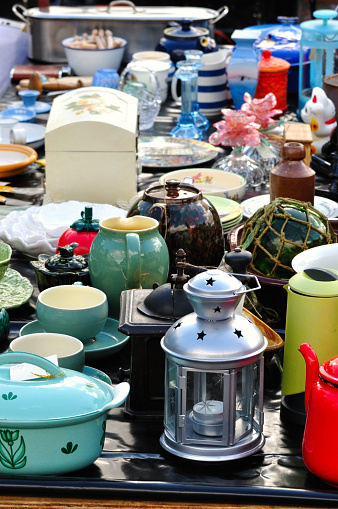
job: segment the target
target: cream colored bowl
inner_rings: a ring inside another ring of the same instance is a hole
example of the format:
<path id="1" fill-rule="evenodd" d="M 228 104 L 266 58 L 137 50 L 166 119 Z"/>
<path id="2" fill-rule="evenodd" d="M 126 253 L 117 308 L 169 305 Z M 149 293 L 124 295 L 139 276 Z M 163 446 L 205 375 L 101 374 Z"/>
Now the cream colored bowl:
<path id="1" fill-rule="evenodd" d="M 177 170 L 167 173 L 160 177 L 160 183 L 163 184 L 166 180 L 176 179 L 183 182 L 185 178 L 192 178 L 192 184 L 201 191 L 206 196 L 210 195 L 228 198 L 239 201 L 243 198 L 246 188 L 246 181 L 244 177 L 233 173 L 215 169 L 207 168 L 190 168 Z"/>

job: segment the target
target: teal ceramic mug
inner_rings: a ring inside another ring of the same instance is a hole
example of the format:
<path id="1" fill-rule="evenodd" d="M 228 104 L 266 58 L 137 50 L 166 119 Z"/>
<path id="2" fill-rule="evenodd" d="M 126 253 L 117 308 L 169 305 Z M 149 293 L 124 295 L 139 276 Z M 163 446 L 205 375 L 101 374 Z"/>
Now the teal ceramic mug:
<path id="1" fill-rule="evenodd" d="M 104 326 L 106 322 L 108 314 L 108 304 L 106 294 L 99 289 L 87 286 L 73 284 L 75 285 L 62 285 L 49 288 L 41 292 L 38 296 L 36 310 L 38 320 L 42 328 L 46 332 L 64 334 L 73 336 L 85 343 L 91 342 Z"/>
<path id="2" fill-rule="evenodd" d="M 52 333 L 34 333 L 16 338 L 9 344 L 9 352 L 24 352 L 38 355 L 41 357 L 49 357 L 56 354 L 58 360 L 58 364 L 60 367 L 82 372 L 85 364 L 85 354 L 83 342 L 74 337 L 62 334 Z"/>
<path id="3" fill-rule="evenodd" d="M 165 241 L 159 232 L 159 224 L 157 220 L 152 218 L 138 215 L 130 218 L 114 217 L 103 220 L 99 223 L 100 229 L 93 241 L 90 249 L 88 263 L 92 286 L 103 291 L 107 296 L 109 304 L 109 315 L 118 320 L 120 307 L 120 295 L 122 290 L 140 288 L 151 289 L 154 283 L 161 285 L 167 282 L 169 267 L 169 252 Z"/>

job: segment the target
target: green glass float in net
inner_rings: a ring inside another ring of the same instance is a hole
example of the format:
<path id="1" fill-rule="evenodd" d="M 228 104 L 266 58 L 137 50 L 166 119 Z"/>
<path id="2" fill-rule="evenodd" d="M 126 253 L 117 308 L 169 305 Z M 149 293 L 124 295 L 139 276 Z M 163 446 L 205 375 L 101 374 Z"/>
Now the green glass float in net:
<path id="1" fill-rule="evenodd" d="M 252 261 L 248 269 L 253 273 L 272 278 L 287 280 L 295 274 L 291 264 L 293 258 L 299 253 L 310 248 L 325 244 L 337 243 L 337 237 L 326 216 L 316 209 L 308 202 L 301 202 L 293 199 L 283 198 L 278 198 L 259 209 L 245 222 L 240 247 L 252 252 Z"/>

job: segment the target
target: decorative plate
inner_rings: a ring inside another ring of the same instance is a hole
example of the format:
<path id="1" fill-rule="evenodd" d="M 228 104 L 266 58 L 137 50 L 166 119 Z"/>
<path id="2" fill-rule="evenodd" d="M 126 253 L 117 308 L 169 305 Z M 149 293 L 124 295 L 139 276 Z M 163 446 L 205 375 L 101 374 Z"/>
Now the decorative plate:
<path id="1" fill-rule="evenodd" d="M 20 122 L 26 122 L 35 118 L 36 114 L 34 110 L 29 110 L 28 108 L 22 107 L 8 107 L 8 108 L 0 113 L 0 116 L 4 118 L 14 118 Z"/>
<path id="2" fill-rule="evenodd" d="M 40 114 L 49 112 L 51 108 L 51 106 L 49 103 L 40 101 L 36 101 L 33 108 L 32 108 L 35 112 L 36 114 Z M 24 103 L 21 101 L 18 103 L 17 103 L 20 108 L 24 107 Z"/>
<path id="3" fill-rule="evenodd" d="M 125 217 L 127 212 L 115 206 L 106 204 L 94 204 L 85 202 L 70 201 L 59 203 L 52 203 L 40 206 L 32 206 L 24 210 L 17 210 L 10 213 L 1 220 L 0 239 L 9 244 L 13 248 L 28 256 L 36 257 L 40 254 L 45 254 L 50 255 L 55 254 L 58 241 L 63 232 L 76 220 L 80 218 L 85 206 L 92 206 L 93 210 L 93 218 L 101 220 L 108 217 L 117 216 Z"/>
<path id="4" fill-rule="evenodd" d="M 270 203 L 270 197 L 268 193 L 264 195 L 260 195 L 246 200 L 240 203 L 243 209 L 243 215 L 248 218 L 252 216 L 258 209 Z M 338 203 L 325 197 L 315 196 L 314 201 L 314 207 L 328 218 L 333 218 L 338 216 Z"/>
<path id="5" fill-rule="evenodd" d="M 158 137 L 140 137 L 138 143 L 138 161 L 143 167 L 160 168 L 189 167 L 199 165 L 211 161 L 217 157 L 219 153 L 219 149 L 212 145 L 203 141 L 188 139 L 184 139 L 172 137 Z"/>
<path id="6" fill-rule="evenodd" d="M 108 317 L 106 324 L 92 342 L 84 344 L 85 356 L 86 360 L 93 360 L 103 358 L 116 353 L 124 347 L 129 340 L 129 337 L 118 331 L 119 321 Z M 20 331 L 19 334 L 21 336 L 34 333 L 44 332 L 38 320 L 36 320 L 26 324 Z"/>
<path id="7" fill-rule="evenodd" d="M 25 277 L 21 276 L 21 274 L 14 269 L 8 268 L 3 278 L 0 283 L 0 308 L 10 309 L 17 308 L 29 301 L 29 300 L 33 293 L 34 289 L 32 285 L 29 280 Z"/>

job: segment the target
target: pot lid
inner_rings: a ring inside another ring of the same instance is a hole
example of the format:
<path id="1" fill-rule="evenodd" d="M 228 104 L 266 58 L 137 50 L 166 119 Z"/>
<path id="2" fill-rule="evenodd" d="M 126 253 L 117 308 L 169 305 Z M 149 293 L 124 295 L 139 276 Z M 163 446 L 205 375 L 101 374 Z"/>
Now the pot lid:
<path id="1" fill-rule="evenodd" d="M 184 290 L 191 296 L 203 298 L 217 298 L 221 297 L 225 299 L 232 296 L 236 293 L 240 292 L 243 288 L 242 282 L 230 273 L 227 273 L 221 270 L 215 269 L 210 269 L 197 275 L 184 285 Z"/>
<path id="2" fill-rule="evenodd" d="M 175 203 L 180 201 L 187 202 L 193 201 L 197 200 L 202 199 L 202 195 L 200 191 L 196 188 L 190 184 L 182 183 L 179 180 L 173 179 L 165 182 L 165 186 L 161 185 L 152 186 L 145 191 L 145 196 L 150 198 L 155 201 L 159 201 L 169 203 Z"/>
<path id="3" fill-rule="evenodd" d="M 328 382 L 337 385 L 338 383 L 338 356 L 336 356 L 331 359 L 320 366 L 319 371 L 320 375 Z"/>
<path id="4" fill-rule="evenodd" d="M 316 297 L 338 297 L 338 280 L 319 280 L 314 279 L 308 275 L 305 271 L 301 271 L 296 274 L 290 278 L 289 282 L 289 286 L 293 291 L 304 295 Z M 338 275 L 338 271 L 330 269 L 329 273 L 331 272 Z M 316 269 L 319 271 L 322 269 Z"/>
<path id="5" fill-rule="evenodd" d="M 74 249 L 80 245 L 76 242 L 67 245 L 58 247 L 59 253 L 51 256 L 46 259 L 43 257 L 47 255 L 39 255 L 38 260 L 44 264 L 46 269 L 52 272 L 76 272 L 84 270 L 88 267 L 88 261 L 83 256 L 74 254 Z"/>
<path id="6" fill-rule="evenodd" d="M 259 68 L 260 72 L 271 73 L 276 72 L 287 71 L 290 67 L 290 63 L 282 58 L 273 57 L 270 50 L 263 50 L 261 58 L 259 64 Z"/>
<path id="7" fill-rule="evenodd" d="M 208 20 L 212 21 L 221 16 L 219 12 L 209 8 L 200 7 L 168 6 L 141 6 L 125 5 L 120 4 L 114 8 L 105 6 L 99 7 L 82 6 L 77 7 L 65 6 L 50 6 L 47 10 L 43 10 L 37 7 L 31 8 L 24 11 L 24 15 L 31 18 L 44 19 L 85 20 L 125 20 L 130 21 L 134 20 L 147 21 L 179 21 L 186 18 L 193 20 Z M 224 16 L 228 11 L 227 6 L 224 10 Z"/>
<path id="8" fill-rule="evenodd" d="M 312 36 L 316 34 L 324 36 L 331 34 L 338 34 L 338 21 L 332 18 L 337 18 L 337 11 L 329 9 L 323 9 L 321 10 L 317 10 L 313 12 L 313 17 L 318 19 L 313 19 L 300 23 L 301 28 L 306 36 L 306 32 L 311 32 Z"/>
<path id="9" fill-rule="evenodd" d="M 182 23 L 178 26 L 169 27 L 164 30 L 164 34 L 167 38 L 172 40 L 189 39 L 197 39 L 201 37 L 209 37 L 209 31 L 207 28 L 192 26 L 192 20 L 185 19 L 180 22 Z"/>
<path id="10" fill-rule="evenodd" d="M 59 421 L 79 420 L 102 413 L 113 400 L 113 389 L 107 384 L 79 372 L 67 369 L 62 369 L 46 359 L 33 354 L 18 352 L 0 354 L 0 386 L 2 406 L 2 422 L 5 421 L 7 426 L 12 425 L 22 425 L 26 424 L 35 427 L 42 424 L 47 426 Z M 10 365 L 15 363 L 30 363 L 47 371 L 50 376 L 21 381 L 10 380 Z"/>

